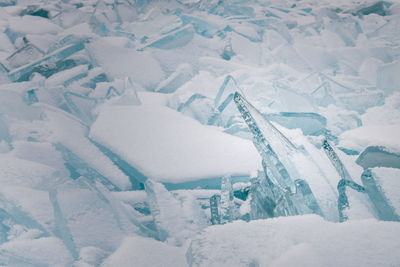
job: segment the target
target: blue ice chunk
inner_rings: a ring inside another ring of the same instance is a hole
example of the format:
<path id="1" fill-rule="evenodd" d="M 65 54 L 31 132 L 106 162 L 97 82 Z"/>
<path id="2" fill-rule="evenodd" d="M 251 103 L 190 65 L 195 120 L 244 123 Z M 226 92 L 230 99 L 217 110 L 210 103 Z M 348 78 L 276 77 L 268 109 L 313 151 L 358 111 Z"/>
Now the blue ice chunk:
<path id="1" fill-rule="evenodd" d="M 37 16 L 49 19 L 49 11 L 37 5 L 29 5 L 27 8 L 21 11 L 20 16 L 28 15 L 33 16 Z"/>
<path id="2" fill-rule="evenodd" d="M 90 125 L 93 121 L 93 117 L 91 111 L 97 103 L 96 99 L 85 96 L 72 92 L 65 92 L 64 94 L 64 98 L 68 106 L 73 113 L 82 120 L 85 124 Z"/>
<path id="3" fill-rule="evenodd" d="M 339 193 L 338 202 L 339 222 L 343 222 L 349 219 L 348 218 L 345 212 L 346 209 L 350 208 L 350 206 L 346 192 L 347 188 L 349 188 L 362 193 L 366 193 L 366 191 L 364 187 L 358 184 L 353 181 L 344 179 L 341 179 L 338 184 L 337 187 Z"/>
<path id="4" fill-rule="evenodd" d="M 338 156 L 334 149 L 329 143 L 326 139 L 323 142 L 322 146 L 327 156 L 338 173 L 341 179 L 343 179 L 347 181 L 351 181 L 353 180 L 347 170 Z"/>
<path id="5" fill-rule="evenodd" d="M 0 0 L 0 7 L 11 6 L 16 5 L 17 1 L 15 0 Z"/>
<path id="6" fill-rule="evenodd" d="M 87 178 L 91 182 L 99 181 L 101 183 L 111 191 L 120 191 L 120 188 L 114 184 L 96 170 L 90 167 L 84 160 L 80 158 L 61 143 L 54 144 L 58 151 L 60 151 L 65 162 L 65 166 L 70 173 L 70 177 L 75 180 L 82 176 Z"/>
<path id="7" fill-rule="evenodd" d="M 281 161 L 277 154 L 271 146 L 264 134 L 266 133 L 268 138 L 272 139 L 276 142 L 275 146 L 282 150 L 281 153 L 285 150 L 289 153 L 295 149 L 294 145 L 269 122 L 265 119 L 261 113 L 260 113 L 237 92 L 234 95 L 234 100 L 238 109 L 253 135 L 253 142 L 266 165 L 268 166 L 266 175 L 279 187 L 284 189 L 289 188 L 293 193 L 295 190 L 295 185 L 286 168 Z M 262 123 L 263 131 L 259 127 L 258 123 Z M 257 123 L 253 115 L 253 113 L 257 118 Z"/>
<path id="8" fill-rule="evenodd" d="M 356 161 L 356 163 L 363 167 L 365 169 L 377 167 L 381 167 L 400 168 L 400 154 L 391 152 L 386 148 L 381 146 L 369 146 L 360 154 Z"/>
<path id="9" fill-rule="evenodd" d="M 106 155 L 124 174 L 128 176 L 132 185 L 132 189 L 135 190 L 143 190 L 144 188 L 144 183 L 146 182 L 147 178 L 147 177 L 138 170 L 122 159 L 116 154 L 109 149 L 102 145 L 90 139 L 90 141 L 98 147 L 100 151 Z"/>
<path id="10" fill-rule="evenodd" d="M 238 189 L 235 189 L 233 193 L 235 198 L 245 201 L 248 197 L 250 192 L 250 186 L 247 185 Z"/>
<path id="11" fill-rule="evenodd" d="M 379 1 L 375 3 L 374 3 L 371 5 L 359 7 L 359 8 L 352 12 L 353 15 L 360 16 L 372 14 L 376 14 L 381 16 L 385 16 L 390 14 L 389 9 L 389 7 L 393 4 L 386 1 Z"/>
<path id="12" fill-rule="evenodd" d="M 286 128 L 291 129 L 300 128 L 304 135 L 311 135 L 315 136 L 323 134 L 327 131 L 325 127 L 327 123 L 326 118 L 321 115 L 317 113 L 307 112 L 281 112 L 277 114 L 270 113 L 272 114 L 266 114 L 264 115 L 267 119 L 278 123 Z"/>
<path id="13" fill-rule="evenodd" d="M 34 89 L 32 89 L 27 91 L 27 104 L 30 105 L 39 101 L 36 95 L 35 91 L 37 90 Z"/>
<path id="14" fill-rule="evenodd" d="M 46 55 L 38 60 L 10 71 L 9 76 L 13 81 L 19 81 L 28 80 L 29 76 L 34 72 L 36 67 L 43 66 L 56 63 L 75 53 L 84 49 L 85 47 L 83 41 L 77 43 L 68 45 L 52 52 L 52 53 Z"/>
<path id="15" fill-rule="evenodd" d="M 185 46 L 186 45 L 193 39 L 194 35 L 193 30 L 189 27 L 187 27 L 180 30 L 174 32 L 155 41 L 149 45 L 147 47 L 151 47 L 167 50 Z"/>
<path id="16" fill-rule="evenodd" d="M 374 177 L 370 169 L 366 169 L 362 174 L 361 179 L 370 199 L 374 206 L 380 220 L 391 221 L 400 221 L 400 215 L 396 213 L 394 208 L 389 202 L 381 186 Z"/>

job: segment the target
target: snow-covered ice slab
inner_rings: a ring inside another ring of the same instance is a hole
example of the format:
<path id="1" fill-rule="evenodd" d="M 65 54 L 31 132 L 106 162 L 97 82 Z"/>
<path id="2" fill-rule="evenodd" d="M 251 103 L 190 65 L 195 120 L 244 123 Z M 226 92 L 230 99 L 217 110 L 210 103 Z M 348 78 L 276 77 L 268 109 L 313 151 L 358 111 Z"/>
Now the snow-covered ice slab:
<path id="1" fill-rule="evenodd" d="M 228 174 L 241 177 L 249 177 L 251 172 L 260 168 L 261 159 L 250 141 L 226 134 L 212 127 L 204 126 L 194 120 L 166 107 L 144 106 L 114 106 L 102 110 L 92 127 L 89 136 L 92 140 L 106 147 L 121 158 L 146 177 L 164 183 L 174 184 L 206 179 L 219 178 Z"/>
<path id="2" fill-rule="evenodd" d="M 386 147 L 388 152 L 398 153 L 400 150 L 400 142 L 398 136 L 399 131 L 400 133 L 400 125 L 369 125 L 363 126 L 347 131 L 340 135 L 339 140 L 339 145 L 345 148 L 356 151 L 361 151 L 370 146 L 382 146 Z"/>
<path id="3" fill-rule="evenodd" d="M 339 224 L 328 222 L 315 215 L 302 215 L 304 216 L 285 217 L 247 222 L 239 221 L 221 226 L 213 226 L 208 228 L 192 242 L 186 255 L 189 266 L 379 266 L 396 266 L 400 261 L 400 240 L 392 237 L 400 235 L 400 224 L 392 222 L 381 222 L 374 220 L 351 221 Z"/>
<path id="4" fill-rule="evenodd" d="M 375 206 L 378 212 L 379 216 L 381 220 L 398 221 L 400 220 L 400 199 L 399 195 L 400 183 L 399 174 L 400 176 L 400 170 L 396 168 L 390 168 L 378 167 L 364 171 L 362 179 L 363 179 L 363 183 L 367 190 L 369 190 L 368 194 L 372 202 Z"/>

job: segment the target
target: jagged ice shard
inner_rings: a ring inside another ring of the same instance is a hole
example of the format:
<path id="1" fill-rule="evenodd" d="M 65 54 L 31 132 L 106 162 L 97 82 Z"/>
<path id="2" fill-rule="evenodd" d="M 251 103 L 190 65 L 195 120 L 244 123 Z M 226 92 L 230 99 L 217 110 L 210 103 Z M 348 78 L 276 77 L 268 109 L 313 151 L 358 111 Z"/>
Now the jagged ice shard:
<path id="1" fill-rule="evenodd" d="M 295 154 L 296 147 L 274 126 L 256 109 L 249 103 L 236 91 L 233 98 L 238 108 L 238 109 L 253 135 L 253 142 L 262 158 L 264 172 L 264 176 L 258 177 L 259 180 L 253 183 L 252 188 L 253 204 L 264 200 L 264 204 L 254 204 L 254 209 L 263 209 L 266 211 L 265 215 L 253 215 L 253 217 L 264 217 L 285 216 L 312 213 L 324 216 L 307 182 L 298 178 L 295 168 L 292 163 L 288 161 L 291 155 Z M 275 149 L 279 152 L 279 158 L 267 140 L 271 140 Z M 292 171 L 290 175 L 285 166 L 286 166 Z M 280 161 L 280 157 L 284 159 L 285 165 Z M 261 128 L 257 125 L 261 125 Z"/>

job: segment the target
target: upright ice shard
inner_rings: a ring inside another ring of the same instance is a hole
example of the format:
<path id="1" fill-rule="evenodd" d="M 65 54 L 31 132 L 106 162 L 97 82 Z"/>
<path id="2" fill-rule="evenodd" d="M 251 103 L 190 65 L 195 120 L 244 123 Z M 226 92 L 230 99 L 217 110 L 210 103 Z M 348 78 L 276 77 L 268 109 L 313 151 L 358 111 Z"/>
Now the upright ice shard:
<path id="1" fill-rule="evenodd" d="M 210 208 L 211 218 L 211 222 L 213 225 L 221 223 L 219 210 L 220 210 L 221 197 L 220 194 L 214 194 L 210 199 Z"/>
<path id="2" fill-rule="evenodd" d="M 231 176 L 227 174 L 227 176 L 222 177 L 221 186 L 221 198 L 220 211 L 221 223 L 231 222 L 231 221 L 235 219 L 234 213 L 235 205 L 233 201 L 234 195 L 233 197 L 233 192 L 231 180 Z"/>
<path id="3" fill-rule="evenodd" d="M 351 181 L 353 180 L 350 176 L 347 170 L 344 166 L 342 162 L 333 148 L 326 139 L 323 142 L 322 146 L 327 156 L 337 171 L 342 180 L 343 179 Z"/>
<path id="4" fill-rule="evenodd" d="M 237 91 L 234 96 L 234 100 L 241 114 L 253 135 L 253 142 L 262 157 L 262 163 L 264 170 L 264 175 L 252 181 L 252 212 L 251 217 L 267 218 L 267 217 L 295 215 L 313 213 L 323 216 L 324 215 L 309 185 L 305 180 L 300 179 L 296 163 L 300 158 L 304 165 L 306 159 L 312 165 L 311 159 L 305 152 L 303 148 L 298 149 L 254 107 L 243 98 Z"/>
<path id="5" fill-rule="evenodd" d="M 290 176 L 287 167 L 291 163 L 284 165 L 281 160 L 287 160 L 289 154 L 293 153 L 295 149 L 294 145 L 277 129 L 268 121 L 264 118 L 262 114 L 249 103 L 236 91 L 234 95 L 234 100 L 242 116 L 253 135 L 253 142 L 267 167 L 267 176 L 278 186 L 284 189 L 288 188 L 288 189 L 295 193 L 295 185 L 293 180 Z M 292 167 L 292 174 L 297 172 Z"/>

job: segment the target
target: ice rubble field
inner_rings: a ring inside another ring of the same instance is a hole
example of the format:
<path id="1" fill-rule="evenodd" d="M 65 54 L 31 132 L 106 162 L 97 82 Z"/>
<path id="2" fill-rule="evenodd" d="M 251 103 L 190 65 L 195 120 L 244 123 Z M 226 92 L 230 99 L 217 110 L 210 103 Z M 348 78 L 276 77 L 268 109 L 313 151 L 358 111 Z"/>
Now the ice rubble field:
<path id="1" fill-rule="evenodd" d="M 262 1 L 172 0 L 168 1 L 134 0 L 0 0 L 0 265 L 11 266 L 394 266 L 400 265 L 400 88 L 400 3 L 396 1 L 354 0 L 280 0 Z"/>

